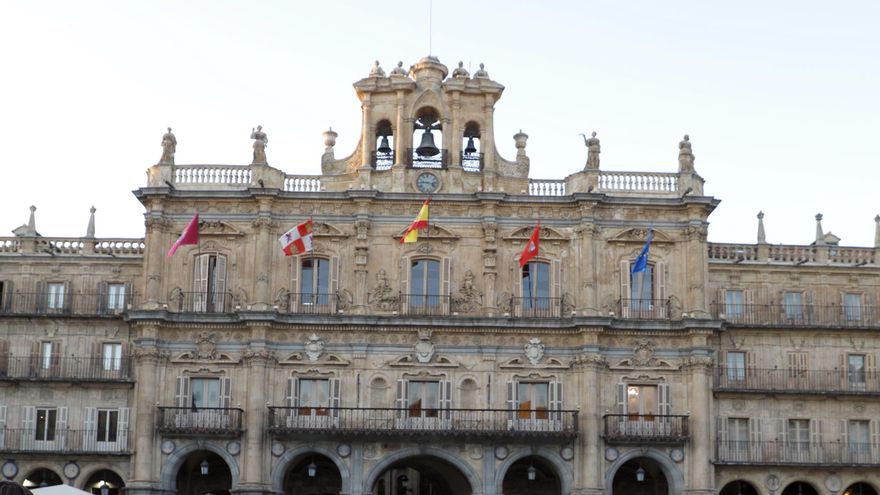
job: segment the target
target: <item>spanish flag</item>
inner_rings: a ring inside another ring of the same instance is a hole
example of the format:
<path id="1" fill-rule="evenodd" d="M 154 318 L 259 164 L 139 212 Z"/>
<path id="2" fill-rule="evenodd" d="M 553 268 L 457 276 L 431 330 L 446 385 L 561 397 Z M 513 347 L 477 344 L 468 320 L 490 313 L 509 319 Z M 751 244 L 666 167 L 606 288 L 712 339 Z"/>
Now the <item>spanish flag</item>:
<path id="1" fill-rule="evenodd" d="M 426 199 L 414 221 L 401 239 L 399 243 L 415 243 L 418 239 L 418 232 L 421 230 L 425 230 L 428 228 L 429 206 L 429 199 Z"/>

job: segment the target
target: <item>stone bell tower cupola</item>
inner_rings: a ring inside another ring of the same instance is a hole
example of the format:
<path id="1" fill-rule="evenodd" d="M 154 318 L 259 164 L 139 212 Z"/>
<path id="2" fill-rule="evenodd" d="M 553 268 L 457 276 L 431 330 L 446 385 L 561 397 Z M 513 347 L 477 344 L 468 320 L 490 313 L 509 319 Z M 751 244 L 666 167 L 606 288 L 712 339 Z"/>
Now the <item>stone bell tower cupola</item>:
<path id="1" fill-rule="evenodd" d="M 507 161 L 500 157 L 495 144 L 494 127 L 494 108 L 504 89 L 502 85 L 492 80 L 482 63 L 472 76 L 461 61 L 452 72 L 434 56 L 427 56 L 405 70 L 401 61 L 387 74 L 377 61 L 367 76 L 353 84 L 362 107 L 362 128 L 358 147 L 350 157 L 335 159 L 333 145 L 328 145 L 322 160 L 322 171 L 325 176 L 334 176 L 335 188 L 372 189 L 389 192 L 454 193 L 501 190 L 517 191 L 527 186 L 529 163 L 523 139 L 509 143 L 511 154 L 516 153 L 516 161 Z"/>

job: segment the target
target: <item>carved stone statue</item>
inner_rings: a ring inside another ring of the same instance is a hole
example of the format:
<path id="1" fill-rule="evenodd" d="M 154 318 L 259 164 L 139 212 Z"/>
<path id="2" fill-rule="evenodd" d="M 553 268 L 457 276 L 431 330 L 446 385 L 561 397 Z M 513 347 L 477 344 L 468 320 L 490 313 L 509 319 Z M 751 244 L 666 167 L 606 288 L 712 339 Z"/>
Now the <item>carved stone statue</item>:
<path id="1" fill-rule="evenodd" d="M 372 77 L 385 77 L 385 73 L 383 69 L 381 68 L 378 60 L 376 61 L 375 61 L 373 66 L 370 71 L 369 76 Z"/>
<path id="2" fill-rule="evenodd" d="M 487 71 L 486 71 L 484 67 L 484 63 L 480 63 L 479 65 L 480 69 L 474 73 L 474 78 L 483 79 L 489 79 L 489 75 Z"/>
<path id="3" fill-rule="evenodd" d="M 386 311 L 396 309 L 398 304 L 398 298 L 393 292 L 388 281 L 387 275 L 384 269 L 380 269 L 376 276 L 376 284 L 369 295 L 368 302 L 373 308 Z"/>
<path id="4" fill-rule="evenodd" d="M 585 145 L 588 149 L 588 156 L 585 168 L 588 170 L 599 170 L 599 156 L 601 149 L 600 144 L 600 140 L 596 137 L 597 133 L 593 131 L 590 138 L 587 138 L 585 134 L 579 134 L 583 137 Z"/>
<path id="5" fill-rule="evenodd" d="M 467 270 L 459 290 L 459 295 L 454 297 L 452 302 L 454 311 L 465 313 L 471 313 L 479 309 L 482 305 L 482 294 L 479 289 L 475 286 L 475 276 L 471 270 Z"/>
<path id="6" fill-rule="evenodd" d="M 458 64 L 458 67 L 453 70 L 452 75 L 453 78 L 468 78 L 469 74 L 467 70 L 463 68 L 463 63 L 461 60 Z"/>
<path id="7" fill-rule="evenodd" d="M 692 147 L 688 135 L 684 135 L 683 139 L 679 144 L 679 172 L 694 172 L 694 163 L 695 157 L 692 151 Z"/>
<path id="8" fill-rule="evenodd" d="M 171 131 L 173 130 L 169 127 L 163 136 L 161 144 L 163 152 L 159 162 L 161 164 L 174 164 L 174 157 L 176 150 L 176 145 L 177 143 L 175 135 Z"/>
<path id="9" fill-rule="evenodd" d="M 256 130 L 252 129 L 251 139 L 254 139 L 253 148 L 253 164 L 267 164 L 265 149 L 268 144 L 268 139 L 266 133 L 262 132 L 262 126 L 257 126 Z"/>
<path id="10" fill-rule="evenodd" d="M 399 61 L 396 67 L 391 70 L 390 74 L 392 77 L 395 76 L 404 76 L 404 77 L 408 75 L 407 71 L 403 68 L 403 62 Z"/>

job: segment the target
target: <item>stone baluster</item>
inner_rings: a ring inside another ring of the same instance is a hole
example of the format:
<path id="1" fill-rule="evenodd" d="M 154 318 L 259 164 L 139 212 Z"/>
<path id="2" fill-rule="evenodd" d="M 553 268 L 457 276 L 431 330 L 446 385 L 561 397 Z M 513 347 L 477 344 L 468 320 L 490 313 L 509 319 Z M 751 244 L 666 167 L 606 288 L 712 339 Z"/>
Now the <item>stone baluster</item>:
<path id="1" fill-rule="evenodd" d="M 763 261 L 768 260 L 770 256 L 770 252 L 769 245 L 766 240 L 766 235 L 763 221 L 764 215 L 764 211 L 760 211 L 757 215 L 758 220 L 757 247 L 757 259 Z"/>

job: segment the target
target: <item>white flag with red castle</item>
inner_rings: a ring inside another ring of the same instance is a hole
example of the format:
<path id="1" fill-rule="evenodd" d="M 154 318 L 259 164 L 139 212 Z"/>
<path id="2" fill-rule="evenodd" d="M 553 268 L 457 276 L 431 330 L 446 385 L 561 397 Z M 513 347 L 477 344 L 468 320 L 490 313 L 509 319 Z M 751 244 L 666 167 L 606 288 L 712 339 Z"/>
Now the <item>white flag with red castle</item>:
<path id="1" fill-rule="evenodd" d="M 279 238 L 280 243 L 285 256 L 289 256 L 298 255 L 312 250 L 312 243 L 313 223 L 311 217 L 309 220 L 291 229 Z"/>

